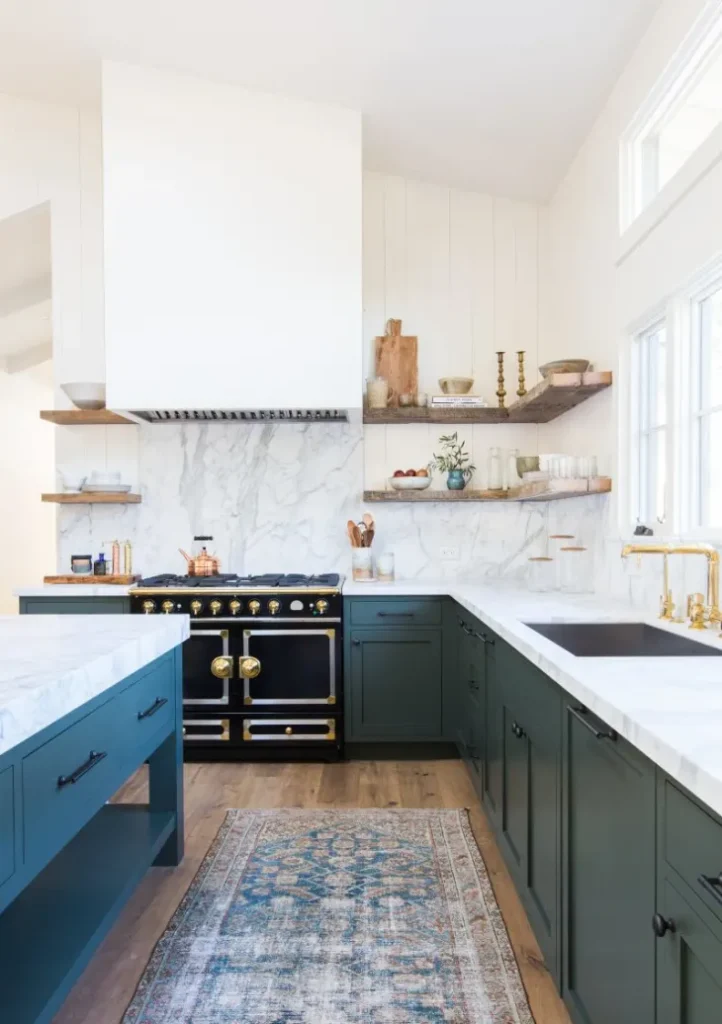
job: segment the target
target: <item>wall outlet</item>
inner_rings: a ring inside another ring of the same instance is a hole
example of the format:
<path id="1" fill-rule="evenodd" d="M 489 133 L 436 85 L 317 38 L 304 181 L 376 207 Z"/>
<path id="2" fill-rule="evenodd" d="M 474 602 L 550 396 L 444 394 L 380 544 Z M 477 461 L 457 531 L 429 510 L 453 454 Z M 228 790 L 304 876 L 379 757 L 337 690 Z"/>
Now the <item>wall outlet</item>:
<path id="1" fill-rule="evenodd" d="M 451 561 L 455 561 L 459 560 L 460 555 L 458 547 L 450 546 L 442 546 L 439 550 L 439 555 L 442 560 Z"/>

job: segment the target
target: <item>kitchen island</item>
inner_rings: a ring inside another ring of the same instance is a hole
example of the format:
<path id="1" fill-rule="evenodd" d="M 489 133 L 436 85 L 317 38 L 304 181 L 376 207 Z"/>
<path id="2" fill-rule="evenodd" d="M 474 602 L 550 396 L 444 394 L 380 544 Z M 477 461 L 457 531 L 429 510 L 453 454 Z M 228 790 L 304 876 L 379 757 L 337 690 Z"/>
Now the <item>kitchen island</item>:
<path id="1" fill-rule="evenodd" d="M 0 1019 L 15 1024 L 37 1024 L 50 1021 L 149 865 L 177 865 L 183 856 L 181 645 L 190 633 L 187 618 L 141 619 L 124 616 L 47 616 L 0 617 L 0 949 Z M 149 763 L 150 797 L 148 805 L 108 803 L 125 780 L 145 761 Z"/>

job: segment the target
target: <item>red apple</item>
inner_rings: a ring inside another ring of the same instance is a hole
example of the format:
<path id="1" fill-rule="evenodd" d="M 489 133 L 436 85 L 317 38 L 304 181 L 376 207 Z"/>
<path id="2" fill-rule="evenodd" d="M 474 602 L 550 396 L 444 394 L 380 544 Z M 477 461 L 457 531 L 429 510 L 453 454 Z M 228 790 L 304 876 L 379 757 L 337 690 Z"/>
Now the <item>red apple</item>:
<path id="1" fill-rule="evenodd" d="M 393 474 L 394 477 L 401 477 L 405 476 L 405 474 L 403 470 L 395 470 Z"/>
<path id="2" fill-rule="evenodd" d="M 404 475 L 408 477 L 415 477 L 416 475 L 416 470 L 412 469 L 408 469 Z"/>

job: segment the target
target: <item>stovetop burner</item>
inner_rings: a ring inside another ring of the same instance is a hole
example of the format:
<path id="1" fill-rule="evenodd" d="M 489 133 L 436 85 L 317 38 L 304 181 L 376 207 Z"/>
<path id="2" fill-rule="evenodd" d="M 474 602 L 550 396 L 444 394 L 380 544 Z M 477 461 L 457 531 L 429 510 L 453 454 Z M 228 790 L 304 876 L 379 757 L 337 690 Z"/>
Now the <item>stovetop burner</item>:
<path id="1" fill-rule="evenodd" d="M 183 576 L 171 574 L 162 574 L 142 579 L 137 585 L 138 588 L 151 589 L 186 589 L 190 588 L 251 590 L 256 589 L 281 588 L 312 589 L 338 587 L 341 578 L 338 573 L 313 575 L 271 573 L 269 574 L 240 576 L 236 574 L 221 574 L 213 576 Z"/>

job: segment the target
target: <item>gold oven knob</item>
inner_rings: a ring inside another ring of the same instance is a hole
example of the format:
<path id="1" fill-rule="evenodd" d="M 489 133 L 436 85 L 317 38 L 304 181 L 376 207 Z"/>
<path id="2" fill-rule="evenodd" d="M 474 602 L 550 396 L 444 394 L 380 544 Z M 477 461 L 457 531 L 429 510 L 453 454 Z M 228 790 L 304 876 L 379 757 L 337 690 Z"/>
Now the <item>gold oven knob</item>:
<path id="1" fill-rule="evenodd" d="M 154 612 L 156 607 L 155 601 L 151 600 L 144 600 L 142 607 L 145 614 L 150 614 Z"/>
<path id="2" fill-rule="evenodd" d="M 324 614 L 328 609 L 328 601 L 321 599 L 315 602 L 315 608 L 320 614 Z"/>
<path id="3" fill-rule="evenodd" d="M 239 672 L 242 677 L 246 679 L 254 679 L 261 673 L 261 663 L 256 657 L 250 656 L 243 656 L 239 658 Z"/>
<path id="4" fill-rule="evenodd" d="M 192 614 L 196 616 L 198 615 L 202 608 L 202 604 L 199 600 L 195 600 L 190 603 L 190 609 Z"/>
<path id="5" fill-rule="evenodd" d="M 289 736 L 293 735 L 293 731 L 292 727 L 288 726 L 285 730 L 285 734 Z"/>
<path id="6" fill-rule="evenodd" d="M 169 614 L 170 612 L 174 610 L 174 602 L 170 601 L 171 600 L 167 600 L 162 603 L 162 610 L 165 614 Z"/>
<path id="7" fill-rule="evenodd" d="M 232 675 L 233 667 L 233 661 L 231 657 L 227 656 L 217 656 L 211 663 L 211 673 L 217 678 L 224 679 L 228 678 Z"/>
<path id="8" fill-rule="evenodd" d="M 268 610 L 271 615 L 275 615 L 279 612 L 281 605 L 279 600 L 273 599 L 268 602 Z"/>
<path id="9" fill-rule="evenodd" d="M 218 600 L 213 600 L 210 604 L 210 608 L 211 612 L 215 617 L 218 613 L 222 608 L 222 603 Z"/>
<path id="10" fill-rule="evenodd" d="M 250 600 L 248 607 L 252 615 L 257 615 L 261 608 L 261 603 L 257 600 Z"/>
<path id="11" fill-rule="evenodd" d="M 230 601 L 229 605 L 229 609 L 232 615 L 236 615 L 241 609 L 241 602 L 236 599 Z"/>

